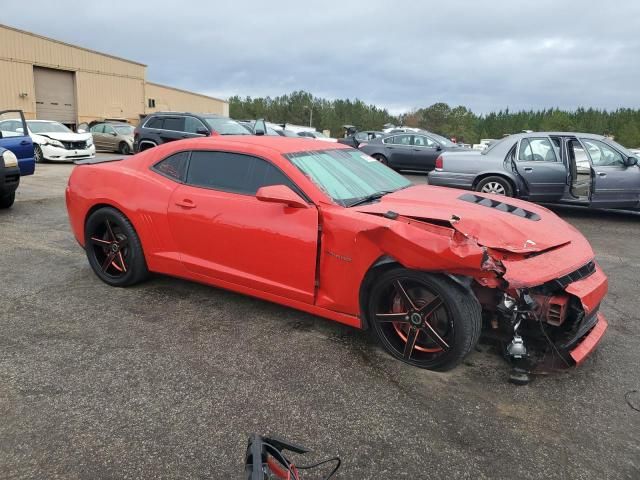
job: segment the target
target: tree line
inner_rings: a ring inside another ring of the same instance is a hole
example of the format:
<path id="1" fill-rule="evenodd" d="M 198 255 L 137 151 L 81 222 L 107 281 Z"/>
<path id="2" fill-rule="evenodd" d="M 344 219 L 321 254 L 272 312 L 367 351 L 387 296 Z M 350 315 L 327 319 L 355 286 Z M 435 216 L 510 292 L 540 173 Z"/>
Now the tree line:
<path id="1" fill-rule="evenodd" d="M 345 99 L 329 100 L 316 97 L 306 91 L 297 91 L 290 94 L 275 97 L 255 98 L 234 96 L 229 99 L 230 115 L 237 119 L 249 119 L 264 118 L 275 123 L 310 124 L 318 130 L 329 130 L 333 136 L 342 136 L 344 124 L 354 125 L 362 130 L 379 130 L 387 123 L 422 128 L 465 143 L 478 143 L 481 138 L 502 138 L 505 134 L 516 133 L 526 130 L 541 131 L 578 131 L 612 136 L 620 143 L 631 148 L 640 147 L 640 109 L 623 108 L 611 111 L 589 108 L 581 108 L 571 111 L 556 108 L 513 112 L 507 109 L 479 116 L 464 106 L 451 107 L 445 103 L 438 103 L 397 116 L 392 115 L 385 109 L 364 102 L 358 99 L 353 100 Z"/>

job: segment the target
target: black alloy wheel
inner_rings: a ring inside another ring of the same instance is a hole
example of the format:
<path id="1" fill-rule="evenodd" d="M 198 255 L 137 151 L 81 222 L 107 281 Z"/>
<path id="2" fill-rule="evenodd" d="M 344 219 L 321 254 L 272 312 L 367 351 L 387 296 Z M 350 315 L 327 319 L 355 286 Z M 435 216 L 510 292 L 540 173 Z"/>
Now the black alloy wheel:
<path id="1" fill-rule="evenodd" d="M 405 362 L 422 368 L 441 371 L 453 368 L 476 346 L 479 337 L 482 323 L 480 305 L 472 293 L 446 277 L 397 267 L 384 273 L 373 287 L 369 298 L 368 313 L 369 323 L 384 348 L 393 356 Z"/>
<path id="2" fill-rule="evenodd" d="M 90 265 L 98 277 L 107 284 L 120 287 L 132 285 L 143 280 L 148 276 L 148 272 L 141 244 L 138 236 L 130 222 L 120 211 L 110 207 L 103 207 L 92 213 L 85 224 L 85 249 Z"/>

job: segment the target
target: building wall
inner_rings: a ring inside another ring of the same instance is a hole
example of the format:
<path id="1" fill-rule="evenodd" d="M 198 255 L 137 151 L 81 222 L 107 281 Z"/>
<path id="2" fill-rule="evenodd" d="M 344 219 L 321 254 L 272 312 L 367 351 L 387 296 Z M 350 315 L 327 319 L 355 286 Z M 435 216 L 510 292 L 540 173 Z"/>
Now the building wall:
<path id="1" fill-rule="evenodd" d="M 133 124 L 137 124 L 144 109 L 144 81 L 136 78 L 120 77 L 115 77 L 85 72 L 76 72 L 77 99 L 79 123 L 88 122 L 92 120 L 108 118 L 115 119 L 125 119 Z"/>
<path id="2" fill-rule="evenodd" d="M 0 24 L 0 110 L 11 109 L 22 109 L 28 119 L 36 118 L 36 104 L 33 67 L 38 66 L 66 70 L 75 72 L 76 99 L 78 123 L 105 118 L 123 118 L 136 125 L 142 115 L 161 110 L 207 112 L 228 115 L 229 107 L 226 101 L 166 86 L 145 82 L 146 66 L 142 64 L 86 49 L 6 26 Z M 148 108 L 148 97 L 156 100 L 156 108 Z"/>
<path id="3" fill-rule="evenodd" d="M 4 60 L 0 58 L 0 110 L 13 109 L 19 109 L 23 110 L 27 118 L 32 119 L 36 117 L 36 110 L 33 71 L 32 65 Z M 21 98 L 20 94 L 28 94 Z"/>
<path id="4" fill-rule="evenodd" d="M 147 114 L 159 111 L 187 111 L 199 113 L 214 113 L 226 116 L 229 116 L 229 103 L 223 100 L 170 87 L 149 82 L 146 82 L 145 93 L 146 97 L 145 106 L 145 113 Z M 149 99 L 155 100 L 155 107 L 149 107 Z"/>

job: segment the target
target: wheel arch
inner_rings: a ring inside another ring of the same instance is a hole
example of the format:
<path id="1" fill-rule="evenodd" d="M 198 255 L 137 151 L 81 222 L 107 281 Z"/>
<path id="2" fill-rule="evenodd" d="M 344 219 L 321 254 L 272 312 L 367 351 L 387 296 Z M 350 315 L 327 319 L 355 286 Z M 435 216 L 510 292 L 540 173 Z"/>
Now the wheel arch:
<path id="1" fill-rule="evenodd" d="M 388 255 L 382 255 L 373 262 L 366 272 L 360 285 L 359 294 L 359 300 L 361 327 L 364 331 L 370 328 L 368 310 L 368 295 L 373 287 L 378 276 L 387 270 L 399 267 L 411 270 L 395 258 Z M 427 273 L 437 273 L 448 278 L 467 293 L 478 300 L 472 288 L 473 278 L 468 276 L 451 274 L 442 272 L 435 272 L 427 270 L 421 270 Z"/>
<path id="2" fill-rule="evenodd" d="M 364 331 L 370 328 L 368 316 L 368 295 L 375 282 L 376 278 L 383 272 L 392 268 L 399 267 L 406 268 L 396 258 L 386 255 L 382 255 L 375 260 L 366 272 L 360 285 L 359 294 L 359 307 L 360 313 L 361 327 Z"/>
<path id="3" fill-rule="evenodd" d="M 477 175 L 474 180 L 472 184 L 472 190 L 475 190 L 479 182 L 486 178 L 491 177 L 499 177 L 504 179 L 509 182 L 515 195 L 521 193 L 518 185 L 514 178 L 513 178 L 508 174 L 504 172 L 484 172 Z"/>

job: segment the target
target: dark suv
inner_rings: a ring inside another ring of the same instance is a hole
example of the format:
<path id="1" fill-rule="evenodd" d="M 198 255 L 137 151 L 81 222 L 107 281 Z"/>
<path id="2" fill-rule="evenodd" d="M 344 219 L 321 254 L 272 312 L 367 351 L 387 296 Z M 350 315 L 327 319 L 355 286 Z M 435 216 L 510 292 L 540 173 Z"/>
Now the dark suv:
<path id="1" fill-rule="evenodd" d="M 175 112 L 158 112 L 149 115 L 140 121 L 134 132 L 134 140 L 133 147 L 135 153 L 145 150 L 170 141 L 202 136 L 219 135 L 251 135 L 249 131 L 236 121 L 227 117 L 211 114 L 199 114 Z"/>

